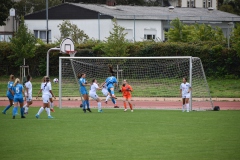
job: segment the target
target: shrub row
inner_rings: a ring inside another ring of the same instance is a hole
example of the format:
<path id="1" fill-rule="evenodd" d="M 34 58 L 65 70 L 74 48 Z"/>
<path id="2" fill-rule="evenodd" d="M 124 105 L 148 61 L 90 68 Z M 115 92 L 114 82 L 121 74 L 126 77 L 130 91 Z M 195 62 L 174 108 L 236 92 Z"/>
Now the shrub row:
<path id="1" fill-rule="evenodd" d="M 164 42 L 166 43 L 144 42 L 139 42 L 135 43 L 128 43 L 128 49 L 129 55 L 133 57 L 142 57 L 165 56 L 190 56 L 197 57 L 201 58 L 205 72 L 208 77 L 240 77 L 240 57 L 237 56 L 237 52 L 232 49 L 227 49 L 224 44 L 214 44 L 213 42 L 197 43 L 198 44 L 190 43 L 172 43 Z M 37 48 L 36 52 L 35 57 L 26 60 L 26 64 L 30 66 L 30 74 L 34 76 L 41 76 L 45 75 L 46 71 L 46 54 L 49 48 L 56 47 L 52 45 L 42 45 Z M 0 75 L 7 75 L 12 74 L 18 75 L 20 70 L 18 66 L 15 65 L 14 60 L 7 57 L 13 53 L 9 43 L 1 42 L 0 45 Z M 93 44 L 85 44 L 77 45 L 75 49 L 79 52 L 75 56 L 93 57 L 97 56 L 100 57 L 104 55 L 104 53 L 98 50 L 91 49 L 96 45 L 92 43 Z M 50 53 L 50 75 L 58 75 L 58 62 L 59 56 L 68 56 L 60 54 L 57 50 Z"/>

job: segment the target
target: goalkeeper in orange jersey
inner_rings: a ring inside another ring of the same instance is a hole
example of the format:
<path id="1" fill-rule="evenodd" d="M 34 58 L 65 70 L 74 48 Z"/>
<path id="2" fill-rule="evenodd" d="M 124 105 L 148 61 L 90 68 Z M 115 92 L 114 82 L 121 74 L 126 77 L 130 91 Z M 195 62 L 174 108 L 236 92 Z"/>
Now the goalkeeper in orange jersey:
<path id="1" fill-rule="evenodd" d="M 133 91 L 132 87 L 128 84 L 127 80 L 123 80 L 123 84 L 121 90 L 118 91 L 121 92 L 122 92 L 123 96 L 124 100 L 123 98 L 124 108 L 124 112 L 128 111 L 127 110 L 127 105 L 126 103 L 127 101 L 131 110 L 131 112 L 133 112 L 133 108 L 131 102 L 130 103 L 131 99 L 131 92 Z"/>

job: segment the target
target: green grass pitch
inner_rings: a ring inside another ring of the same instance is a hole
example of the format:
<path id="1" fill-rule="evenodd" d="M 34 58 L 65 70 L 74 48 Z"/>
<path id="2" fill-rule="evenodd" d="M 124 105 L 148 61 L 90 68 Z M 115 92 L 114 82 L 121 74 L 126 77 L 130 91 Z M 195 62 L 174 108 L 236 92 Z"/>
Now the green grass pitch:
<path id="1" fill-rule="evenodd" d="M 21 119 L 19 115 L 13 120 L 11 116 L 11 108 L 6 115 L 0 115 L 0 143 L 1 147 L 0 152 L 0 159 L 5 160 L 18 160 L 22 159 L 27 160 L 40 160 L 44 159 L 61 160 L 71 159 L 92 160 L 157 160 L 161 159 L 166 160 L 184 160 L 188 159 L 201 160 L 221 160 L 240 159 L 240 124 L 240 111 L 208 111 L 184 113 L 180 111 L 156 110 L 136 110 L 132 113 L 129 111 L 125 113 L 122 109 L 105 109 L 103 113 L 97 113 L 97 109 L 93 109 L 93 113 L 88 113 L 84 114 L 81 109 L 59 109 L 55 108 L 56 112 L 51 114 L 56 118 L 48 120 L 45 111 L 41 114 L 40 120 L 34 117 L 39 108 L 30 108 L 26 119 Z"/>

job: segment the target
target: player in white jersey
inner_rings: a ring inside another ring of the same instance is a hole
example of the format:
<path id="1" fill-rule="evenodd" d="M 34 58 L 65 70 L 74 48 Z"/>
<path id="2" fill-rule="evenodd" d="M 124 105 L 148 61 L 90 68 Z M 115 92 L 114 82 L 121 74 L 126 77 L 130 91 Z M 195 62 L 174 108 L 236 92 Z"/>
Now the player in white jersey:
<path id="1" fill-rule="evenodd" d="M 53 95 L 49 94 L 50 106 L 50 110 L 51 112 L 55 112 L 53 108 L 54 106 L 52 96 Z M 44 85 L 46 81 L 45 78 L 46 80 L 46 76 L 44 76 L 42 80 L 41 86 L 36 98 L 37 100 L 40 93 L 41 91 L 42 93 L 42 89 L 41 89 L 43 85 L 44 87 Z M 56 99 L 55 96 L 54 98 Z M 49 83 L 51 83 L 50 81 Z M 45 109 L 46 109 L 46 108 L 45 107 Z"/>
<path id="2" fill-rule="evenodd" d="M 38 112 L 35 116 L 37 118 L 39 118 L 40 115 L 44 109 L 46 109 L 48 117 L 49 118 L 54 118 L 50 115 L 49 100 L 50 102 L 49 98 L 51 97 L 49 97 L 50 93 L 53 97 L 55 97 L 52 91 L 51 83 L 48 82 L 50 82 L 50 78 L 48 77 L 46 77 L 45 79 L 46 83 L 45 81 L 44 85 L 41 86 L 42 93 L 43 107 L 40 108 Z"/>
<path id="3" fill-rule="evenodd" d="M 100 90 L 103 88 L 99 88 L 98 83 L 97 85 L 97 81 L 98 80 L 94 79 L 92 80 L 92 84 L 90 88 L 89 95 L 89 96 L 98 102 L 98 112 L 101 112 L 99 113 L 103 112 L 101 108 L 101 101 L 96 92 L 98 91 L 96 90 Z"/>
<path id="4" fill-rule="evenodd" d="M 24 110 L 24 114 L 28 114 L 28 111 L 29 107 L 32 103 L 32 82 L 31 84 L 32 77 L 29 75 L 27 75 L 27 81 L 24 86 L 25 86 L 25 96 L 26 104 L 23 106 Z"/>
<path id="5" fill-rule="evenodd" d="M 190 93 L 192 89 L 190 84 L 187 82 L 187 78 L 185 77 L 183 77 L 183 83 L 181 83 L 180 88 L 180 94 L 182 98 L 183 106 L 182 104 L 182 109 L 183 113 L 185 110 L 185 106 L 187 110 L 188 113 L 189 111 L 189 99 L 191 95 Z"/>

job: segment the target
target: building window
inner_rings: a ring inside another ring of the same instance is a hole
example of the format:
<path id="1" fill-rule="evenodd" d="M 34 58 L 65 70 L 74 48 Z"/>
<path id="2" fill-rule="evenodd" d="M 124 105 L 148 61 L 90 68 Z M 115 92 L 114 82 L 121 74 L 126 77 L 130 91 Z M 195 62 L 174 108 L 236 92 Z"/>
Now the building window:
<path id="1" fill-rule="evenodd" d="M 144 29 L 144 40 L 155 40 L 156 38 L 157 33 L 156 29 Z"/>
<path id="2" fill-rule="evenodd" d="M 167 38 L 165 32 L 166 34 L 169 30 L 169 28 L 164 28 L 164 41 L 167 41 L 169 39 Z"/>
<path id="3" fill-rule="evenodd" d="M 196 7 L 195 6 L 195 0 L 188 0 L 187 3 L 187 7 L 190 8 Z"/>
<path id="4" fill-rule="evenodd" d="M 46 40 L 47 38 L 46 34 L 47 36 L 46 31 L 46 30 L 34 30 L 34 33 L 35 37 L 40 39 L 44 41 L 48 41 Z M 49 30 L 48 33 L 48 38 L 50 42 L 51 40 L 51 30 Z"/>
<path id="5" fill-rule="evenodd" d="M 206 0 L 203 0 L 203 8 L 206 8 Z"/>
<path id="6" fill-rule="evenodd" d="M 212 0 L 208 0 L 208 7 L 212 7 Z"/>
<path id="7" fill-rule="evenodd" d="M 12 35 L 0 35 L 0 41 L 10 42 L 10 38 L 12 38 Z"/>

